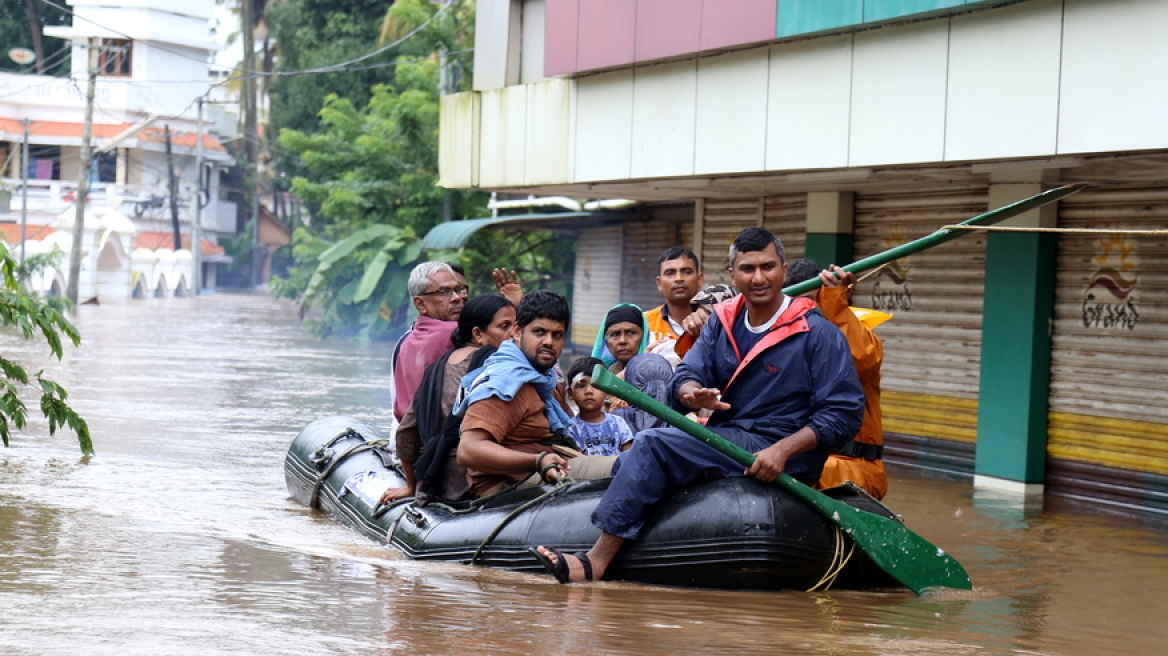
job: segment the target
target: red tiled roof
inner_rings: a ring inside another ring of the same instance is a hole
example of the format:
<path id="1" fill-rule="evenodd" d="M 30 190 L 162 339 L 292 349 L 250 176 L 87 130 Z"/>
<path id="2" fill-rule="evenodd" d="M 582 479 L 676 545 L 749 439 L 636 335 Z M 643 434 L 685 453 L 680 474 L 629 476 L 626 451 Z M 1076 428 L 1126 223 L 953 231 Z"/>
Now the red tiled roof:
<path id="1" fill-rule="evenodd" d="M 17 246 L 20 242 L 20 225 L 15 223 L 0 223 L 0 235 L 6 243 Z M 26 225 L 26 239 L 30 241 L 41 240 L 55 232 L 55 229 L 47 225 Z"/>
<path id="2" fill-rule="evenodd" d="M 197 134 L 190 132 L 178 132 L 171 130 L 171 141 L 173 146 L 195 149 Z M 165 144 L 165 130 L 161 128 L 150 127 L 138 134 L 139 140 Z M 224 150 L 223 146 L 216 140 L 208 134 L 203 134 L 203 148 L 213 150 Z"/>
<path id="3" fill-rule="evenodd" d="M 80 138 L 83 133 L 83 123 L 33 120 L 30 124 L 30 134 L 35 136 L 72 137 Z M 133 125 L 126 123 L 111 124 L 93 123 L 92 128 L 92 137 L 102 139 L 111 139 Z M 138 140 L 156 143 L 165 143 L 165 133 L 163 128 L 150 127 L 145 129 L 137 135 Z M 173 146 L 195 148 L 197 134 L 190 132 L 171 132 Z M 12 135 L 20 135 L 23 131 L 21 120 L 0 118 L 0 130 Z M 224 147 L 210 135 L 203 134 L 203 148 L 210 150 L 225 151 Z"/>
<path id="4" fill-rule="evenodd" d="M 174 248 L 173 232 L 148 231 L 136 234 L 134 248 L 144 248 L 152 250 L 162 248 Z M 223 247 L 206 240 L 201 240 L 201 255 L 219 255 L 225 252 Z M 184 248 L 190 248 L 190 234 L 181 234 L 180 239 Z"/>

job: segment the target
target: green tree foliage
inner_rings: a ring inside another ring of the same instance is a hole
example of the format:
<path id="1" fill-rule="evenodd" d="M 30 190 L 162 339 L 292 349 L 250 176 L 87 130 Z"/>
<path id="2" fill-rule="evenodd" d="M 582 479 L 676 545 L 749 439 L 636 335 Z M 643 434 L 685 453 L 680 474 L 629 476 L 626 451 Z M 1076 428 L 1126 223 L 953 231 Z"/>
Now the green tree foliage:
<path id="1" fill-rule="evenodd" d="M 437 186 L 437 138 L 438 108 L 436 92 L 436 62 L 430 60 L 398 66 L 399 84 L 405 89 L 399 92 L 386 85 L 376 85 L 369 103 L 359 110 L 350 99 L 330 95 L 320 113 L 323 130 L 315 134 L 306 134 L 296 130 L 283 130 L 279 141 L 282 147 L 297 154 L 308 175 L 293 178 L 292 189 L 301 199 L 319 208 L 319 216 L 313 223 L 322 236 L 336 238 L 347 232 L 376 223 L 412 225 L 421 233 L 440 220 L 445 191 Z"/>
<path id="2" fill-rule="evenodd" d="M 286 275 L 273 280 L 272 289 L 278 296 L 299 299 L 303 315 L 314 309 L 310 324 L 318 334 L 345 334 L 377 339 L 394 337 L 407 327 L 411 306 L 405 287 L 409 271 L 422 255 L 420 237 L 447 215 L 454 219 L 485 216 L 486 194 L 439 188 L 437 159 L 440 86 L 452 91 L 469 86 L 474 17 L 474 2 L 437 4 L 424 0 L 398 0 L 378 24 L 389 43 L 399 42 L 392 82 L 374 85 L 368 94 L 328 94 L 316 117 L 318 129 L 283 129 L 278 140 L 283 154 L 296 157 L 291 190 L 314 210 L 311 225 L 300 227 L 293 234 L 293 264 Z M 565 292 L 574 244 L 545 233 L 505 234 L 501 231 L 483 231 L 462 251 L 425 254 L 428 259 L 443 259 L 465 263 L 474 292 L 492 291 L 490 272 L 495 267 L 517 268 L 526 287 L 550 286 Z M 347 52 L 349 60 L 363 52 Z"/>
<path id="3" fill-rule="evenodd" d="M 379 35 L 379 44 L 398 43 L 397 52 L 403 59 L 441 55 L 448 65 L 448 78 L 446 88 L 451 92 L 468 90 L 471 82 L 473 56 L 476 2 L 470 1 L 452 1 L 444 3 L 437 3 L 430 0 L 397 0 L 386 13 L 381 23 Z"/>
<path id="4" fill-rule="evenodd" d="M 62 26 L 71 24 L 71 17 L 68 12 L 36 0 L 9 0 L 0 4 L 0 44 L 4 44 L 0 57 L 0 71 L 6 71 L 68 76 L 71 70 L 70 51 L 71 45 L 67 40 L 45 37 L 42 30 L 47 26 Z M 37 61 L 29 65 L 21 65 L 8 58 L 7 51 L 12 48 L 26 48 L 37 53 Z"/>
<path id="5" fill-rule="evenodd" d="M 521 232 L 501 229 L 485 229 L 474 234 L 463 248 L 457 250 L 433 251 L 426 252 L 427 258 L 459 263 L 464 266 L 472 294 L 490 293 L 496 291 L 491 272 L 496 268 L 503 267 L 517 272 L 525 291 L 539 288 L 550 289 L 571 297 L 576 240 L 574 236 L 538 231 Z"/>
<path id="6" fill-rule="evenodd" d="M 372 339 L 383 339 L 399 334 L 404 330 L 408 316 L 409 299 L 406 285 L 410 271 L 421 251 L 421 241 L 411 227 L 377 224 L 362 229 L 331 245 L 301 227 L 294 236 L 294 257 L 307 266 L 293 266 L 287 278 L 274 278 L 273 289 L 278 296 L 300 298 L 302 318 L 313 306 L 320 308 L 321 319 L 309 319 L 309 326 L 320 336 L 337 334 Z"/>
<path id="7" fill-rule="evenodd" d="M 391 2 L 384 0 L 281 0 L 268 3 L 264 16 L 276 46 L 275 65 L 277 73 L 291 73 L 336 65 L 376 50 L 381 22 Z M 385 64 L 393 60 L 395 53 L 390 50 L 351 66 L 352 70 L 315 74 L 278 75 L 270 87 L 270 120 L 273 134 L 287 128 L 312 133 L 321 128 L 317 114 L 329 95 L 348 99 L 357 107 L 365 106 L 371 96 L 374 85 L 392 82 L 392 68 L 367 68 L 371 65 Z"/>
<path id="8" fill-rule="evenodd" d="M 19 278 L 30 270 L 43 265 L 45 261 L 29 259 L 23 271 L 4 246 L 0 243 L 0 326 L 18 329 L 25 340 L 33 340 L 38 332 L 47 343 L 52 354 L 59 359 L 63 356 L 62 334 L 76 346 L 80 343 L 80 333 L 55 307 L 27 292 L 20 286 Z M 27 420 L 27 407 L 19 395 L 23 387 L 34 387 L 40 390 L 40 410 L 48 421 L 50 434 L 54 434 L 59 427 L 68 426 L 76 432 L 82 452 L 90 456 L 93 452 L 88 425 L 67 403 L 68 393 L 64 388 L 43 376 L 43 370 L 31 375 L 17 362 L 0 356 L 0 370 L 4 374 L 0 379 L 0 438 L 5 446 L 9 445 L 12 428 L 24 428 Z"/>
<path id="9" fill-rule="evenodd" d="M 313 135 L 286 129 L 280 136 L 281 147 L 296 154 L 309 175 L 293 178 L 292 189 L 301 199 L 318 207 L 311 229 L 300 227 L 293 236 L 295 266 L 272 286 L 276 294 L 300 299 L 304 308 L 318 307 L 324 316 L 312 324 L 319 334 L 354 334 L 377 339 L 404 330 L 409 301 L 405 294 L 405 281 L 422 248 L 418 236 L 440 221 L 448 193 L 454 204 L 470 211 L 482 196 L 444 190 L 437 186 L 437 61 L 425 60 L 401 64 L 395 69 L 398 91 L 387 85 L 376 86 L 366 107 L 359 109 L 348 99 L 330 95 L 320 113 L 323 130 Z"/>

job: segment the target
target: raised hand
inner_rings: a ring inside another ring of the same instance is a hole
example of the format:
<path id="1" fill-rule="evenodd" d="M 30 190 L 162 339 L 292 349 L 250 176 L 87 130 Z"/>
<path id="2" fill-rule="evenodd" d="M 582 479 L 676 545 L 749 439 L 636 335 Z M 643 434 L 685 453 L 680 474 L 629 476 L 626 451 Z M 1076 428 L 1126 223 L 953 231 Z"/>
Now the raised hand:
<path id="1" fill-rule="evenodd" d="M 523 295 L 523 290 L 517 273 L 513 270 L 509 270 L 505 268 L 495 268 L 492 273 L 492 277 L 499 295 L 500 294 L 517 306 L 522 299 Z"/>

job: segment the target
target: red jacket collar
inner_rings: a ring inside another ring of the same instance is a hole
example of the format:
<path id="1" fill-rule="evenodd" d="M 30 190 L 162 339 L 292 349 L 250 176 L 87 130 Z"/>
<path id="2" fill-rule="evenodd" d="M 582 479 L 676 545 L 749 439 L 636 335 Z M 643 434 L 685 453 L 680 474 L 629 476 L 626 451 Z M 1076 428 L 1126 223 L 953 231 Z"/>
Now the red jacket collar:
<path id="1" fill-rule="evenodd" d="M 734 373 L 724 388 L 729 388 L 744 368 L 748 365 L 761 353 L 792 335 L 809 330 L 805 317 L 816 305 L 811 299 L 803 297 L 792 298 L 791 301 L 765 335 L 748 354 L 741 353 L 733 332 L 734 323 L 746 308 L 745 297 L 740 295 L 714 306 L 714 312 L 721 323 L 727 338 L 735 353 L 739 362 Z M 721 389 L 724 394 L 727 389 Z"/>

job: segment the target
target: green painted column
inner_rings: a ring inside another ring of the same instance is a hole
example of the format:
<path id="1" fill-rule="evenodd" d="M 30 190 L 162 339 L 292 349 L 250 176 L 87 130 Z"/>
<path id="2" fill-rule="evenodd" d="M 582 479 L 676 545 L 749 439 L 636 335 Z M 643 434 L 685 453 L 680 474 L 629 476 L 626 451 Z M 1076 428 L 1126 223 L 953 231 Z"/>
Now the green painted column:
<path id="1" fill-rule="evenodd" d="M 987 236 L 975 472 L 977 477 L 992 477 L 999 484 L 1024 486 L 1044 483 L 1051 354 L 1051 321 L 1053 314 L 1057 236 L 1050 233 L 990 232 Z M 991 185 L 989 197 L 991 210 L 1042 191 L 1044 186 L 1036 183 Z M 1003 226 L 1054 227 L 1057 223 L 1057 206 L 1052 204 L 1004 222 Z"/>
<path id="2" fill-rule="evenodd" d="M 825 267 L 831 264 L 845 265 L 853 261 L 853 233 L 854 195 L 850 192 L 809 192 L 807 196 L 807 230 L 804 256 Z"/>

